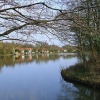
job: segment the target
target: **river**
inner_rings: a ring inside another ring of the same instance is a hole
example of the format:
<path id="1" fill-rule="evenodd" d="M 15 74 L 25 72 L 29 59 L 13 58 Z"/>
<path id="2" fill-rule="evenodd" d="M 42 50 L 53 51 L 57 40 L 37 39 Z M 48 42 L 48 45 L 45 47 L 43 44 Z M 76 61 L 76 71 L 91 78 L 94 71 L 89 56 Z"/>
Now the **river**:
<path id="1" fill-rule="evenodd" d="M 65 82 L 61 76 L 61 69 L 69 67 L 71 65 L 73 65 L 78 62 L 79 59 L 75 56 L 67 56 L 49 55 L 37 55 L 31 56 L 32 55 L 25 57 L 26 56 L 18 57 L 14 57 L 8 56 L 4 57 L 0 57 L 0 100 L 99 100 L 100 96 L 100 91 L 98 90 L 94 90 L 90 88 L 85 87 L 80 85 L 67 82 Z"/>

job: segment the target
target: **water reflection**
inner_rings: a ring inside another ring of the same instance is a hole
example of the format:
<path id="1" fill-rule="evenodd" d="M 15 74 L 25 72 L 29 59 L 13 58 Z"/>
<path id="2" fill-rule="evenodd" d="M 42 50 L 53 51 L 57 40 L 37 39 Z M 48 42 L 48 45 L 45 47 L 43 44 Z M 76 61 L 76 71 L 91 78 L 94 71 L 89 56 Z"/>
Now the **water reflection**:
<path id="1" fill-rule="evenodd" d="M 62 80 L 60 72 L 61 72 L 61 67 L 63 66 L 68 67 L 71 65 L 73 65 L 77 62 L 77 58 L 78 57 L 70 55 L 72 56 L 52 55 L 32 55 L 34 56 L 28 55 L 30 56 L 23 56 L 19 57 L 13 56 L 0 57 L 0 70 L 1 68 L 0 75 L 0 100 L 99 100 L 100 94 L 98 91 L 96 91 L 74 84 L 66 82 L 63 80 Z"/>
<path id="2" fill-rule="evenodd" d="M 66 58 L 62 56 L 56 55 L 48 55 L 50 56 L 42 55 L 33 55 L 35 56 L 15 57 L 3 57 L 0 59 L 1 65 L 1 69 L 2 69 L 0 73 L 0 100 L 56 100 L 59 93 L 60 87 L 60 70 L 61 66 L 65 66 L 67 64 L 65 63 L 72 64 L 73 64 L 78 61 L 77 60 L 75 56 L 74 58 L 71 56 L 67 58 L 66 56 Z M 70 62 L 72 63 L 69 63 Z"/>
<path id="3" fill-rule="evenodd" d="M 50 60 L 55 61 L 59 58 L 61 57 L 65 59 L 68 58 L 74 57 L 76 55 L 70 55 L 66 56 L 62 55 L 64 56 L 58 55 L 49 55 L 43 54 L 45 55 L 41 55 L 35 54 L 37 55 L 30 55 L 26 56 L 24 55 L 20 56 L 14 55 L 16 56 L 0 56 L 0 70 L 3 66 L 7 66 L 5 67 L 9 66 L 12 67 L 10 66 L 14 67 L 15 64 L 27 63 L 25 64 L 30 63 L 34 61 L 38 64 L 38 63 L 45 62 L 45 63 L 49 61 Z"/>
<path id="4" fill-rule="evenodd" d="M 61 88 L 60 92 L 61 90 L 59 97 L 58 95 L 58 100 L 99 100 L 100 96 L 100 91 L 99 90 L 95 90 L 87 87 L 81 86 L 83 85 L 68 83 L 70 82 L 66 82 L 62 80 L 61 81 Z"/>

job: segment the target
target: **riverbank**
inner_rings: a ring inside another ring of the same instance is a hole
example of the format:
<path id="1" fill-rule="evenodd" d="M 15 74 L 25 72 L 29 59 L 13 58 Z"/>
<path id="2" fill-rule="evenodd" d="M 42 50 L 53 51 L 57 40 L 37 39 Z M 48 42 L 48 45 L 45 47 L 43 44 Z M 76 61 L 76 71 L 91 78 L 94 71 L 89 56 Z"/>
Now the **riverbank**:
<path id="1" fill-rule="evenodd" d="M 94 88 L 98 88 L 96 89 L 100 88 L 100 64 L 96 65 L 94 64 L 90 65 L 92 64 L 87 64 L 89 65 L 85 67 L 85 65 L 81 63 L 77 64 L 73 66 L 70 66 L 70 67 L 66 69 L 62 69 L 61 74 L 65 81 L 68 81 L 73 83 L 77 83 L 87 86 Z"/>

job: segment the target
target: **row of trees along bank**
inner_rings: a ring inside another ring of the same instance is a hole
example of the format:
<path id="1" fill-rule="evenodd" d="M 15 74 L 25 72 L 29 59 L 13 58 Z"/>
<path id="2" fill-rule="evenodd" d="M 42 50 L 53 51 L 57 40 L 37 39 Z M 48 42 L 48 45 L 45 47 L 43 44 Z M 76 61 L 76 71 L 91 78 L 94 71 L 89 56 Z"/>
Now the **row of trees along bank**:
<path id="1" fill-rule="evenodd" d="M 74 10 L 72 10 L 73 8 L 73 6 L 71 10 L 71 11 L 63 13 L 64 14 L 59 14 L 59 18 L 64 18 L 66 22 L 66 18 L 67 19 L 67 23 L 69 24 L 69 28 L 68 29 L 73 32 L 74 32 L 73 35 L 74 39 L 73 39 L 76 46 L 77 44 L 78 50 L 79 52 L 84 61 L 86 60 L 87 53 L 89 53 L 91 61 L 96 63 L 100 62 L 100 0 L 75 0 L 74 4 L 75 2 Z M 70 21 L 69 23 L 68 21 L 69 19 Z M 73 5 L 73 2 L 72 3 Z M 70 35 L 71 37 L 71 34 Z"/>
<path id="2" fill-rule="evenodd" d="M 59 52 L 63 53 L 61 52 L 65 53 L 70 52 L 68 53 L 76 52 L 76 47 L 74 46 L 67 46 L 69 45 L 61 47 L 60 47 L 56 45 L 49 45 L 48 43 L 44 42 L 40 42 L 37 44 L 33 46 L 33 45 L 28 44 L 24 44 L 16 43 L 18 44 L 14 43 L 4 42 L 5 43 L 1 42 L 0 43 L 0 55 L 7 55 L 11 54 L 9 55 L 13 54 L 13 49 L 20 48 L 32 48 L 32 52 L 36 53 L 38 50 L 39 53 L 43 53 L 43 51 L 49 51 L 50 54 L 50 52 L 53 53 L 61 53 Z"/>
<path id="3" fill-rule="evenodd" d="M 77 5 L 79 5 L 79 9 L 74 13 L 72 15 L 74 14 L 75 22 L 77 23 L 72 23 L 71 28 L 72 31 L 76 33 L 76 40 L 77 40 L 76 42 L 79 48 L 80 53 L 82 54 L 83 60 L 85 60 L 85 58 L 87 56 L 86 53 L 88 53 L 92 56 L 90 58 L 92 62 L 100 62 L 100 0 L 80 0 Z M 86 56 L 83 56 L 85 55 L 86 55 Z"/>

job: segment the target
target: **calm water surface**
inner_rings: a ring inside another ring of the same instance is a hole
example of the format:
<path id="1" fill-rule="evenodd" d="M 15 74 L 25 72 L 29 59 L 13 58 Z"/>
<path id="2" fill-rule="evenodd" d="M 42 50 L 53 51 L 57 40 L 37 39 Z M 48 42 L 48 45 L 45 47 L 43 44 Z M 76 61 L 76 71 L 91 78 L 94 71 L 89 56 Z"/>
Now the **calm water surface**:
<path id="1" fill-rule="evenodd" d="M 0 100 L 99 100 L 100 96 L 100 91 L 95 90 L 91 89 L 78 85 L 77 85 L 70 83 L 64 81 L 61 76 L 61 70 L 63 67 L 65 68 L 78 62 L 78 61 L 77 57 L 69 56 L 64 57 L 62 56 L 55 56 L 41 55 L 37 55 L 32 57 L 31 56 L 25 57 L 23 56 L 18 58 L 12 57 L 4 57 L 0 58 Z"/>

